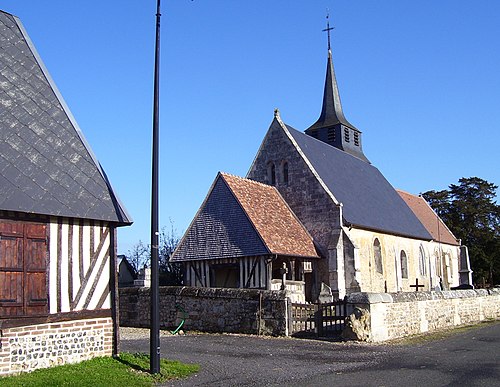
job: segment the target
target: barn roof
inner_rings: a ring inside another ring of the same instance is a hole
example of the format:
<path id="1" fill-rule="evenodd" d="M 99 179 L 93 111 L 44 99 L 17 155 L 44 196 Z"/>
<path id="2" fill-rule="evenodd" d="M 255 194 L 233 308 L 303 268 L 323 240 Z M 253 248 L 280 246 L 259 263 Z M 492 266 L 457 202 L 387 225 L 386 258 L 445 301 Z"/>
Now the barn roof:
<path id="1" fill-rule="evenodd" d="M 459 242 L 438 215 L 434 211 L 423 197 L 414 195 L 401 190 L 397 190 L 398 193 L 411 209 L 432 236 L 435 241 L 452 245 L 459 245 Z"/>
<path id="2" fill-rule="evenodd" d="M 86 141 L 76 122 L 55 85 L 19 19 L 0 10 L 0 210 L 116 222 L 122 225 L 133 223 L 131 219 L 112 188 L 105 174 Z"/>
<path id="3" fill-rule="evenodd" d="M 338 203 L 342 203 L 344 220 L 347 224 L 356 227 L 427 240 L 432 240 L 431 236 L 405 202 L 377 168 L 351 155 L 284 124 L 279 119 L 278 123 L 289 133 L 289 137 L 320 180 Z"/>
<path id="4" fill-rule="evenodd" d="M 275 187 L 270 186 L 250 180 L 219 172 L 205 200 L 179 244 L 171 260 L 179 261 L 202 259 L 234 258 L 250 256 L 275 254 L 308 258 L 314 258 L 318 257 L 311 237 L 290 209 Z"/>

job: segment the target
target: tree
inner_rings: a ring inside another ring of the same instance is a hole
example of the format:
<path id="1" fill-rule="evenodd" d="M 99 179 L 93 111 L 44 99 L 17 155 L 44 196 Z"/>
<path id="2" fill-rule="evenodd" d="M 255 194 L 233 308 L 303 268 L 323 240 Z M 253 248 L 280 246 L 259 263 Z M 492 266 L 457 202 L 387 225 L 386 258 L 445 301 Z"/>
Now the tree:
<path id="1" fill-rule="evenodd" d="M 174 226 L 171 220 L 169 231 L 165 227 L 161 228 L 160 236 L 159 240 L 160 244 L 159 249 L 159 281 L 162 286 L 168 285 L 173 286 L 183 284 L 183 274 L 182 265 L 179 263 L 174 263 L 170 261 L 171 256 L 177 245 L 180 239 Z M 139 270 L 146 267 L 150 267 L 151 256 L 150 245 L 146 244 L 140 240 L 127 252 L 127 258 L 137 274 Z"/>
<path id="2" fill-rule="evenodd" d="M 451 184 L 448 190 L 424 192 L 423 196 L 453 232 L 456 237 L 462 240 L 462 244 L 468 246 L 471 263 L 475 281 L 480 282 L 486 278 L 491 286 L 500 282 L 500 207 L 496 202 L 496 191 L 498 186 L 477 177 L 460 178 L 457 185 Z"/>
<path id="3" fill-rule="evenodd" d="M 150 256 L 149 245 L 144 244 L 140 239 L 138 243 L 137 243 L 128 251 L 126 256 L 128 261 L 134 270 L 136 276 L 140 269 L 147 267 L 150 261 Z"/>
<path id="4" fill-rule="evenodd" d="M 174 227 L 172 220 L 170 223 L 170 230 L 167 230 L 164 226 L 161 230 L 160 237 L 159 262 L 160 280 L 160 285 L 183 285 L 183 274 L 182 265 L 179 263 L 175 263 L 171 262 L 171 257 L 180 240 Z"/>

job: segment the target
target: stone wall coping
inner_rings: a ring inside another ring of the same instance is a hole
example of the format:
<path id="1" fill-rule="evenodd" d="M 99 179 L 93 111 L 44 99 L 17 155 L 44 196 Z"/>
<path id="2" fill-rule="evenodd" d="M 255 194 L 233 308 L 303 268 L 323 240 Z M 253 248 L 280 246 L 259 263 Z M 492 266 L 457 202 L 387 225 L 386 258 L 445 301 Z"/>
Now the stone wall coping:
<path id="1" fill-rule="evenodd" d="M 260 295 L 269 300 L 284 300 L 287 298 L 286 291 L 276 290 L 269 290 L 230 288 L 210 288 L 181 286 L 162 286 L 159 290 L 160 296 L 177 296 L 188 297 L 236 299 L 251 300 L 253 299 L 258 300 Z M 119 293 L 123 296 L 138 296 L 142 295 L 147 296 L 150 292 L 150 288 L 134 287 L 127 288 L 120 288 Z"/>
<path id="2" fill-rule="evenodd" d="M 493 295 L 500 295 L 500 288 L 494 288 L 492 289 L 476 289 L 458 290 L 436 291 L 407 292 L 391 293 L 376 293 L 358 292 L 347 295 L 345 299 L 347 303 L 354 304 L 367 304 L 390 303 L 410 302 L 447 299 L 456 299 L 482 297 Z"/>

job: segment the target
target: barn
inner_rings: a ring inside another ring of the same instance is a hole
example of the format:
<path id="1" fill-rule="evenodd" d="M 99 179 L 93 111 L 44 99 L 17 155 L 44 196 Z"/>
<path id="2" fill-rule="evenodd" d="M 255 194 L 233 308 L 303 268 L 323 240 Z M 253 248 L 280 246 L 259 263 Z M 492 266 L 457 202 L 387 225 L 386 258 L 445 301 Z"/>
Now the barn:
<path id="1" fill-rule="evenodd" d="M 117 351 L 117 313 L 115 300 L 117 295 L 116 266 L 117 227 L 130 225 L 132 221 L 114 191 L 18 18 L 0 10 L 0 375 L 16 373 L 113 354 Z"/>

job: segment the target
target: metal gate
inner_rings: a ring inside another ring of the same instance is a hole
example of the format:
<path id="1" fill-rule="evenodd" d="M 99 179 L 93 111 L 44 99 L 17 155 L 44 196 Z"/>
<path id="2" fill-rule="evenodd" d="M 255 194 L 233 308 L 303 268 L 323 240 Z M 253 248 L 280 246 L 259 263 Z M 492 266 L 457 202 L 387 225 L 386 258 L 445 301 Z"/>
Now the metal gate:
<path id="1" fill-rule="evenodd" d="M 344 300 L 338 300 L 331 303 L 304 304 L 292 303 L 291 332 L 293 336 L 304 336 L 331 337 L 340 334 L 345 327 L 346 309 L 346 304 Z"/>

